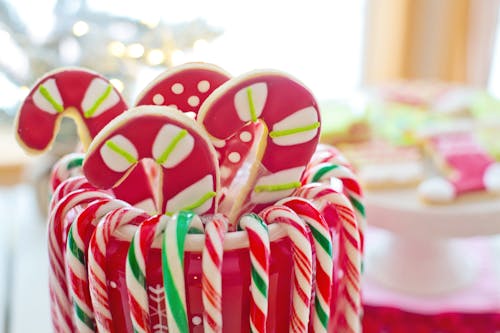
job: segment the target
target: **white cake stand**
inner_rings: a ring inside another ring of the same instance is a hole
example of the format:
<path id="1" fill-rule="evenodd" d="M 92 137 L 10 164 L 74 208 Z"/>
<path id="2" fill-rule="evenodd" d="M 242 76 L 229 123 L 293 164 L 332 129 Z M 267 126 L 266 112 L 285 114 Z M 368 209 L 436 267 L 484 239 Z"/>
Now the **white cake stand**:
<path id="1" fill-rule="evenodd" d="M 464 198 L 450 205 L 430 206 L 420 202 L 414 189 L 409 190 L 393 190 L 370 192 L 366 193 L 366 206 L 369 225 L 381 228 L 389 231 L 387 238 L 367 253 L 365 274 L 387 288 L 414 295 L 435 295 L 450 292 L 464 287 L 473 282 L 478 270 L 478 259 L 476 254 L 466 248 L 459 238 L 500 234 L 500 197 Z"/>

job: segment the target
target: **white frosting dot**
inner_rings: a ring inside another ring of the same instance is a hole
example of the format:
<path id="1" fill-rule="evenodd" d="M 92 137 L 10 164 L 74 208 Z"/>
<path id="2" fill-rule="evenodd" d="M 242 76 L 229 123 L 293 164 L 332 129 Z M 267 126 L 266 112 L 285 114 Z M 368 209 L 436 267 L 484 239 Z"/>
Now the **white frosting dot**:
<path id="1" fill-rule="evenodd" d="M 193 107 L 195 107 L 199 105 L 200 101 L 199 97 L 195 96 L 190 96 L 188 99 L 188 104 Z"/>
<path id="2" fill-rule="evenodd" d="M 110 287 L 114 289 L 117 288 L 117 284 L 113 281 L 110 282 Z"/>
<path id="3" fill-rule="evenodd" d="M 182 94 L 184 90 L 184 86 L 180 83 L 176 83 L 172 85 L 171 89 L 174 94 Z"/>
<path id="4" fill-rule="evenodd" d="M 237 152 L 231 152 L 228 156 L 229 161 L 231 161 L 233 163 L 238 163 L 240 161 L 241 157 L 241 155 Z"/>
<path id="5" fill-rule="evenodd" d="M 442 178 L 437 177 L 435 178 L 431 178 L 426 180 L 419 185 L 418 190 L 419 194 L 425 199 L 434 202 L 440 203 L 451 202 L 455 197 L 455 190 L 452 184 L 446 180 Z"/>
<path id="6" fill-rule="evenodd" d="M 197 86 L 199 92 L 203 93 L 207 92 L 210 88 L 210 83 L 206 80 L 202 80 L 201 82 L 200 80 Z"/>
<path id="7" fill-rule="evenodd" d="M 156 105 L 162 105 L 164 103 L 164 99 L 163 95 L 159 94 L 155 94 L 153 98 L 153 103 Z"/>
<path id="8" fill-rule="evenodd" d="M 495 163 L 491 165 L 490 165 L 486 171 L 483 179 L 485 187 L 488 192 L 495 193 L 500 193 L 500 163 Z"/>
<path id="9" fill-rule="evenodd" d="M 193 315 L 192 320 L 193 325 L 197 326 L 201 324 L 202 322 L 202 318 L 199 316 L 194 316 Z"/>
<path id="10" fill-rule="evenodd" d="M 252 139 L 252 135 L 251 133 L 247 131 L 244 131 L 240 133 L 240 140 L 244 142 L 250 142 Z"/>

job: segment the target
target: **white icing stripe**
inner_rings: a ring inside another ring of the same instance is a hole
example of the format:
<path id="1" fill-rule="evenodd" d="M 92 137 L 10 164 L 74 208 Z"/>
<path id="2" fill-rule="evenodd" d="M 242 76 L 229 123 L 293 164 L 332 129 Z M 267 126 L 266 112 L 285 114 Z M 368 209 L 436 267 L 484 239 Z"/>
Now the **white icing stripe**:
<path id="1" fill-rule="evenodd" d="M 202 214 L 209 210 L 212 205 L 213 199 L 213 195 L 215 188 L 213 178 L 210 174 L 189 186 L 169 200 L 167 202 L 165 211 L 170 214 L 183 210 L 189 209 L 198 214 Z"/>
<path id="2" fill-rule="evenodd" d="M 317 110 L 312 106 L 300 110 L 281 120 L 273 125 L 272 131 L 270 134 L 274 143 L 281 146 L 289 146 L 307 142 L 313 139 L 317 134 L 319 130 L 319 119 Z M 273 136 L 273 132 L 278 135 Z"/>
<path id="3" fill-rule="evenodd" d="M 138 157 L 138 153 L 135 147 L 132 142 L 122 135 L 116 135 L 109 140 L 101 146 L 100 153 L 102 158 L 106 165 L 112 170 L 116 172 L 123 172 L 127 170 L 130 166 L 137 162 Z M 119 152 L 121 151 L 125 152 L 127 155 Z M 119 150 L 113 148 L 118 146 Z M 134 159 L 135 161 L 131 160 Z"/>
<path id="4" fill-rule="evenodd" d="M 49 79 L 42 83 L 33 95 L 33 100 L 35 105 L 40 109 L 44 111 L 52 114 L 56 114 L 60 112 L 63 107 L 63 101 L 56 83 L 56 79 Z M 50 97 L 48 98 L 42 94 L 42 90 L 45 90 Z M 54 105 L 54 103 L 59 106 L 59 111 Z"/>
<path id="5" fill-rule="evenodd" d="M 185 130 L 177 126 L 171 124 L 167 124 L 161 128 L 154 141 L 152 149 L 152 154 L 155 160 L 165 168 L 173 168 L 186 159 L 191 153 L 194 148 L 194 138 Z"/>
<path id="6" fill-rule="evenodd" d="M 260 82 L 261 83 L 256 83 L 242 89 L 235 94 L 234 101 L 234 105 L 238 115 L 240 119 L 244 122 L 252 121 L 256 121 L 262 114 L 267 97 L 268 91 L 266 83 Z"/>
<path id="7" fill-rule="evenodd" d="M 81 103 L 81 107 L 86 118 L 96 117 L 103 113 L 114 106 L 120 101 L 120 97 L 109 82 L 101 78 L 94 78 L 91 82 L 85 93 L 84 97 Z"/>

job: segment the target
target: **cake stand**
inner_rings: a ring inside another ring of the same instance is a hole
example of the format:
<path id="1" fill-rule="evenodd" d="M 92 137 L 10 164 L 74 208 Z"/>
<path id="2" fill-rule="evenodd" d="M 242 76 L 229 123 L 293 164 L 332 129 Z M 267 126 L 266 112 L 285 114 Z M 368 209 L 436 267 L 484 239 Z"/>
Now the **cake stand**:
<path id="1" fill-rule="evenodd" d="M 460 242 L 460 238 L 500 234 L 500 197 L 484 197 L 478 198 L 473 196 L 460 199 L 450 205 L 427 205 L 419 201 L 415 189 L 376 191 L 366 193 L 366 206 L 369 225 L 388 231 L 385 239 L 367 252 L 365 275 L 387 288 L 412 295 L 436 295 L 451 292 L 465 287 L 473 282 L 479 271 L 479 255 L 468 249 L 464 242 Z"/>

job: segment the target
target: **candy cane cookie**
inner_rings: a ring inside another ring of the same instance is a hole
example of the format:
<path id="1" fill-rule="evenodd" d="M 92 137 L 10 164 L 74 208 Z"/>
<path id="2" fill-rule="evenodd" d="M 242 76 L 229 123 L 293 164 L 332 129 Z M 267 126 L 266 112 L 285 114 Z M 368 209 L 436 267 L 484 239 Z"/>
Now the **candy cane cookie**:
<path id="1" fill-rule="evenodd" d="M 218 200 L 216 193 L 219 186 L 219 174 L 215 151 L 209 140 L 196 122 L 180 112 L 172 108 L 161 106 L 139 106 L 117 117 L 97 135 L 90 147 L 83 165 L 84 173 L 91 183 L 100 188 L 111 188 L 120 184 L 137 165 L 140 160 L 151 157 L 161 169 L 158 192 L 159 212 L 170 215 L 181 210 L 191 210 L 198 214 L 212 213 L 216 211 Z"/>
<path id="2" fill-rule="evenodd" d="M 200 107 L 208 96 L 223 83 L 230 79 L 230 75 L 218 66 L 206 63 L 187 63 L 182 65 L 171 68 L 167 70 L 156 78 L 141 92 L 137 98 L 136 105 L 160 105 L 173 107 L 187 113 L 191 113 L 196 116 Z"/>
<path id="3" fill-rule="evenodd" d="M 238 216 L 251 209 L 258 211 L 291 194 L 300 184 L 301 175 L 314 152 L 319 139 L 320 117 L 317 104 L 313 96 L 301 83 L 282 73 L 274 71 L 254 71 L 228 81 L 222 85 L 208 97 L 199 110 L 197 121 L 205 128 L 220 155 L 228 158 L 222 158 L 221 170 L 226 167 L 225 177 L 235 178 L 234 175 L 242 169 L 232 165 L 240 166 L 242 161 L 246 160 L 251 164 L 245 180 L 236 182 L 236 189 L 229 189 L 227 199 L 221 206 L 221 212 L 227 215 L 233 224 Z M 239 141 L 254 140 L 252 152 L 248 152 L 248 146 Z M 259 123 L 252 133 L 247 130 L 248 126 Z"/>
<path id="4" fill-rule="evenodd" d="M 340 219 L 339 233 L 340 237 L 339 252 L 338 256 L 339 268 L 338 272 L 343 274 L 339 282 L 335 298 L 336 302 L 332 310 L 332 319 L 330 319 L 329 329 L 334 326 L 338 332 L 343 320 L 340 318 L 344 318 L 348 332 L 361 332 L 361 327 L 360 323 L 361 305 L 360 280 L 361 276 L 361 263 L 362 257 L 360 243 L 360 236 L 359 229 L 352 206 L 345 195 L 336 191 L 327 184 L 316 183 L 312 183 L 303 186 L 297 190 L 296 194 L 301 197 L 311 200 L 326 219 L 329 225 L 337 225 L 336 221 L 328 221 L 329 217 L 336 216 Z M 335 214 L 327 211 L 331 209 L 335 210 Z"/>
<path id="5" fill-rule="evenodd" d="M 86 189 L 82 189 L 71 192 L 56 205 L 49 218 L 48 227 L 48 234 L 49 240 L 48 244 L 49 260 L 49 282 L 51 301 L 51 310 L 53 314 L 53 324 L 55 332 L 72 332 L 73 328 L 71 304 L 68 291 L 66 276 L 66 272 L 64 260 L 67 236 L 70 221 L 66 220 L 66 215 L 73 209 L 78 206 L 102 199 L 113 199 L 110 195 L 104 192 Z"/>
<path id="6" fill-rule="evenodd" d="M 257 214 L 245 214 L 239 219 L 238 228 L 246 231 L 249 241 L 249 246 L 251 266 L 251 283 L 250 318 L 251 332 L 258 333 L 266 333 L 266 322 L 268 314 L 269 275 L 270 271 L 270 243 L 268 227 L 262 219 Z"/>
<path id="7" fill-rule="evenodd" d="M 311 231 L 314 242 L 316 259 L 315 284 L 315 295 L 313 317 L 313 332 L 322 332 L 327 333 L 328 326 L 328 322 L 330 315 L 330 300 L 333 278 L 333 242 L 329 227 L 327 223 L 319 211 L 309 201 L 302 198 L 294 197 L 279 200 L 276 205 L 282 205 L 290 208 L 300 217 L 305 221 Z"/>
<path id="8" fill-rule="evenodd" d="M 75 328 L 78 332 L 87 333 L 96 332 L 94 313 L 90 297 L 88 274 L 87 273 L 88 251 L 88 246 L 92 235 L 98 222 L 108 213 L 116 209 L 129 205 L 122 201 L 114 199 L 101 199 L 90 204 L 79 214 L 71 225 L 68 235 L 65 259 L 68 283 L 70 294 L 73 304 L 73 315 Z"/>
<path id="9" fill-rule="evenodd" d="M 107 253 L 108 244 L 114 235 L 124 226 L 132 226 L 136 227 L 150 216 L 143 211 L 132 207 L 123 207 L 108 213 L 98 224 L 91 238 L 88 251 L 88 275 L 90 286 L 90 292 L 92 305 L 94 309 L 97 329 L 98 332 L 115 332 L 108 294 L 108 289 L 111 283 L 107 278 L 106 261 L 108 260 Z M 123 263 L 123 270 L 125 265 L 125 260 Z M 130 242 L 131 238 L 126 240 Z M 119 315 L 115 313 L 114 316 Z"/>
<path id="10" fill-rule="evenodd" d="M 305 223 L 294 211 L 287 207 L 283 206 L 271 206 L 263 210 L 259 215 L 268 224 L 277 223 L 281 225 L 285 228 L 292 243 L 293 253 L 293 269 L 294 273 L 292 299 L 292 308 L 290 322 L 290 332 L 300 332 L 307 333 L 308 327 L 312 289 L 313 269 L 312 264 L 312 245 L 309 238 L 308 229 Z"/>
<path id="11" fill-rule="evenodd" d="M 493 195 L 500 195 L 500 163 L 496 162 L 478 142 L 472 133 L 468 131 L 459 131 L 455 132 L 446 132 L 433 135 L 426 139 L 427 147 L 435 159 L 439 168 L 445 171 L 446 177 L 434 177 L 423 181 L 418 188 L 419 195 L 425 202 L 442 204 L 451 202 L 463 195 L 474 193 L 481 193 Z"/>
<path id="12" fill-rule="evenodd" d="M 112 119 L 125 111 L 127 107 L 121 95 L 108 80 L 99 74 L 83 68 L 65 68 L 48 73 L 38 81 L 24 101 L 16 117 L 17 138 L 22 147 L 29 152 L 39 153 L 49 149 L 56 136 L 62 116 L 66 116 L 74 118 L 78 128 L 79 135 L 84 147 L 88 147 L 92 138 Z"/>

